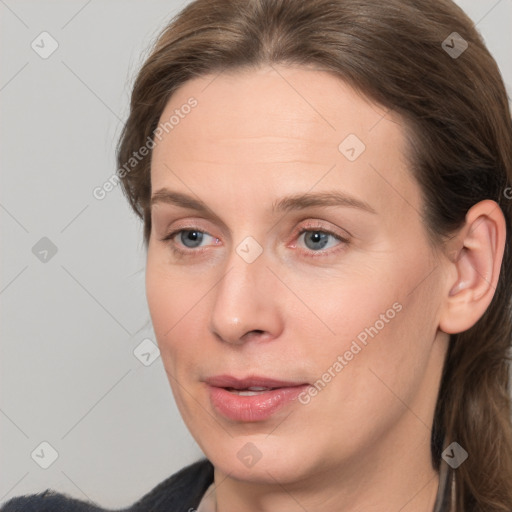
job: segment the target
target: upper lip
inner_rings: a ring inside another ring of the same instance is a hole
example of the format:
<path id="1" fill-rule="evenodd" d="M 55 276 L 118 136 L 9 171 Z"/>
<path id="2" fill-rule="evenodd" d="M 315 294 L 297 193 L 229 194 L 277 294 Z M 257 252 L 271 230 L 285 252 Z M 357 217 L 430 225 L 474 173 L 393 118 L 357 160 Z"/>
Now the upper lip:
<path id="1" fill-rule="evenodd" d="M 232 388 L 242 390 L 251 387 L 281 388 L 286 387 L 293 387 L 307 384 L 305 382 L 285 381 L 275 379 L 261 376 L 249 376 L 241 378 L 237 378 L 229 375 L 219 375 L 205 379 L 205 382 L 211 386 L 223 388 Z"/>

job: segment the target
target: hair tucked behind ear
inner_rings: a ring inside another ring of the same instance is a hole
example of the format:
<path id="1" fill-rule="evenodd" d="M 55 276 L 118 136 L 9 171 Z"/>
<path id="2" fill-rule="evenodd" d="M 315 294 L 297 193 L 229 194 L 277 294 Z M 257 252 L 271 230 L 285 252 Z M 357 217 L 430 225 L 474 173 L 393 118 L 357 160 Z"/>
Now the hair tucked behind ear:
<path id="1" fill-rule="evenodd" d="M 433 425 L 432 454 L 435 467 L 446 463 L 441 460 L 442 443 L 458 442 L 470 456 L 453 474 L 456 484 L 456 512 L 510 512 L 512 501 L 512 438 L 508 356 L 512 338 L 512 247 L 512 127 L 507 95 L 496 64 L 468 17 L 449 0 L 204 0 L 198 0 L 188 5 L 162 33 L 136 79 L 131 100 L 131 110 L 117 150 L 120 171 L 135 151 L 153 137 L 160 115 L 173 92 L 191 78 L 230 69 L 276 63 L 311 65 L 328 70 L 375 101 L 401 115 L 408 130 L 411 169 L 422 188 L 425 206 L 424 219 L 433 240 L 440 245 L 464 223 L 466 213 L 473 204 L 485 199 L 495 200 L 504 212 L 507 224 L 507 243 L 497 290 L 489 309 L 473 328 L 451 337 Z M 150 157 L 121 174 L 123 188 L 134 210 L 143 220 L 146 244 L 151 234 L 150 199 Z M 442 42 L 455 31 L 467 41 L 469 47 L 455 59 L 442 48 Z"/>

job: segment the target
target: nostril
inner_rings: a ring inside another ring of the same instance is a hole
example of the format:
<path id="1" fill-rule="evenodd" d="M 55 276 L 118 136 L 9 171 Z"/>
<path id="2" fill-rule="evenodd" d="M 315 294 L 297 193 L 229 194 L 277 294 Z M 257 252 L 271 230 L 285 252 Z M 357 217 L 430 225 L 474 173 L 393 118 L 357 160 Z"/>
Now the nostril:
<path id="1" fill-rule="evenodd" d="M 262 336 L 265 332 L 264 330 L 260 330 L 254 329 L 255 330 L 248 331 L 241 339 L 247 341 L 253 338 L 258 338 Z"/>

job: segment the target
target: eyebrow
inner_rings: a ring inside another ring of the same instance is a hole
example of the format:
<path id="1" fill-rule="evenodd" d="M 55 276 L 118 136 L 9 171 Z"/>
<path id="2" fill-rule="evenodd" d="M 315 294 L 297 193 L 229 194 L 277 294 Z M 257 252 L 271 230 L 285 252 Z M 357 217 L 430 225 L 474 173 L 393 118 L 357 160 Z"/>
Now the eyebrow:
<path id="1" fill-rule="evenodd" d="M 347 207 L 356 208 L 374 214 L 378 213 L 369 204 L 359 199 L 344 193 L 332 191 L 328 192 L 297 194 L 282 198 L 276 201 L 272 205 L 272 212 L 275 213 L 292 211 L 315 207 Z M 211 209 L 202 201 L 183 193 L 163 188 L 155 192 L 151 198 L 151 207 L 158 203 L 163 203 L 170 204 L 189 209 L 195 210 L 201 213 L 211 213 Z"/>

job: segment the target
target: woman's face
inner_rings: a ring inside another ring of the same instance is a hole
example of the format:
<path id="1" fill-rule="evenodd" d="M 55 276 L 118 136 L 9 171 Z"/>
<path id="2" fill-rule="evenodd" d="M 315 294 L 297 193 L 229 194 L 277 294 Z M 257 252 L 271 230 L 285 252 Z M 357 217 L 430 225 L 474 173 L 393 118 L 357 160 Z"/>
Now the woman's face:
<path id="1" fill-rule="evenodd" d="M 148 248 L 146 286 L 151 316 L 167 375 L 180 411 L 192 435 L 218 470 L 238 480 L 284 484 L 331 475 L 379 474 L 398 458 L 428 467 L 430 459 L 430 429 L 448 336 L 437 329 L 445 287 L 442 261 L 429 243 L 421 216 L 422 197 L 405 160 L 405 132 L 397 116 L 369 102 L 331 74 L 304 68 L 279 66 L 212 75 L 191 80 L 174 94 L 162 114 L 152 158 L 152 230 Z M 244 388 L 242 395 L 224 388 Z"/>

